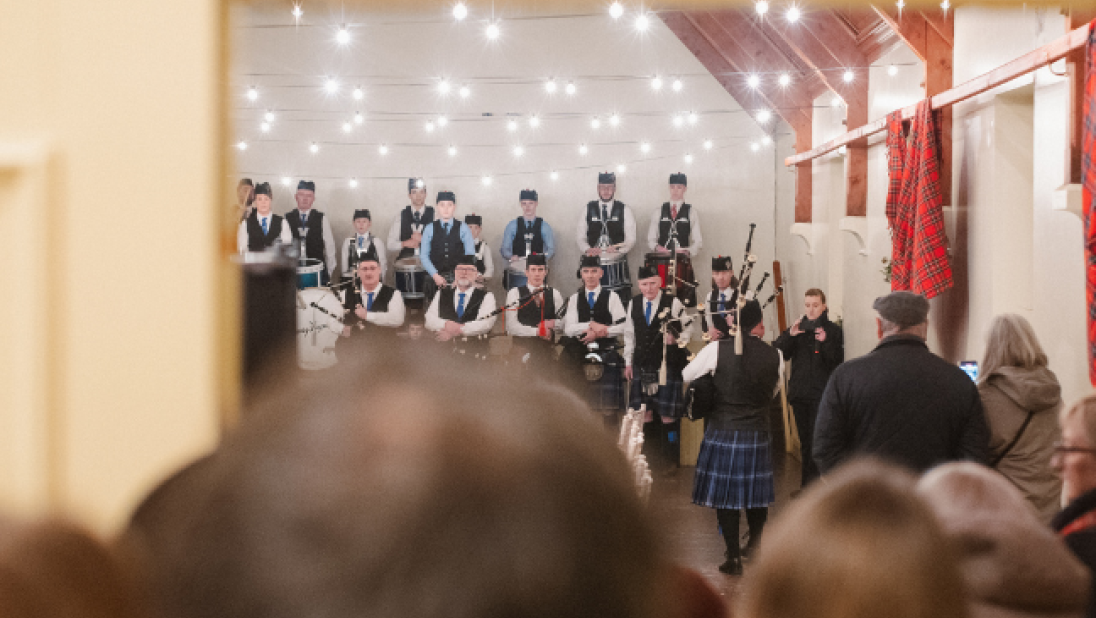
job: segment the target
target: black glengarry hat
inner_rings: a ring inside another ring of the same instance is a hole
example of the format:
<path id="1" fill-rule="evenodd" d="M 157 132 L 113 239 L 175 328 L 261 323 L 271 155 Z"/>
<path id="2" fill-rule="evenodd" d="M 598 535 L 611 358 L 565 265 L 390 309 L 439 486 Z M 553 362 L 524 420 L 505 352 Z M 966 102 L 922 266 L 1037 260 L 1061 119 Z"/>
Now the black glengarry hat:
<path id="1" fill-rule="evenodd" d="M 298 184 L 297 190 L 302 190 L 315 191 L 315 184 L 313 181 L 301 180 Z"/>
<path id="2" fill-rule="evenodd" d="M 263 182 L 255 186 L 254 191 L 255 196 L 261 195 L 265 195 L 272 198 L 272 191 L 270 183 Z"/>
<path id="3" fill-rule="evenodd" d="M 352 219 L 356 220 L 360 218 L 363 218 L 371 220 L 371 212 L 367 209 L 358 209 L 354 211 Z"/>
<path id="4" fill-rule="evenodd" d="M 546 255 L 537 253 L 528 256 L 526 264 L 528 268 L 528 266 L 547 266 Z"/>
<path id="5" fill-rule="evenodd" d="M 539 201 L 538 195 L 537 191 L 530 189 L 525 189 L 520 192 L 520 196 L 519 201 L 527 201 L 525 200 Z"/>
<path id="6" fill-rule="evenodd" d="M 476 258 L 474 254 L 466 254 L 458 259 L 457 265 L 476 266 Z"/>
<path id="7" fill-rule="evenodd" d="M 675 185 L 675 184 L 687 186 L 687 176 L 684 174 L 679 172 L 670 175 L 669 182 L 670 185 Z"/>
<path id="8" fill-rule="evenodd" d="M 456 197 L 454 192 L 450 191 L 442 191 L 438 193 L 436 201 L 438 202 L 447 201 L 451 202 L 456 203 Z"/>
<path id="9" fill-rule="evenodd" d="M 733 271 L 733 266 L 731 257 L 727 256 L 718 256 L 713 258 L 712 259 L 712 271 Z"/>
<path id="10" fill-rule="evenodd" d="M 465 216 L 465 223 L 471 225 L 475 225 L 482 226 L 482 216 L 473 214 L 470 214 Z"/>
<path id="11" fill-rule="evenodd" d="M 603 172 L 599 173 L 598 184 L 616 184 L 616 178 L 615 173 L 611 172 Z"/>
<path id="12" fill-rule="evenodd" d="M 644 265 L 639 268 L 638 273 L 637 280 L 642 280 L 650 278 L 658 277 L 660 276 L 656 268 L 650 266 Z"/>
<path id="13" fill-rule="evenodd" d="M 580 262 L 580 269 L 585 268 L 601 268 L 601 262 L 599 256 L 583 255 Z"/>

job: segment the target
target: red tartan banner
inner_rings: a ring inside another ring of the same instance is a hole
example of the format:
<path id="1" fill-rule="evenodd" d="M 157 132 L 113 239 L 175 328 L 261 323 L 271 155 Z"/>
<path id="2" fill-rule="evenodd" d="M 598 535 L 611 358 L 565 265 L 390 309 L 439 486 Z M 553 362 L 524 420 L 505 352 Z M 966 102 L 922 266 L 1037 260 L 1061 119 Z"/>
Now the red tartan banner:
<path id="1" fill-rule="evenodd" d="M 1083 115 L 1084 119 L 1082 143 L 1082 170 L 1083 178 L 1084 242 L 1086 273 L 1087 331 L 1090 382 L 1096 386 L 1096 218 L 1093 211 L 1093 196 L 1096 192 L 1096 169 L 1093 164 L 1093 154 L 1096 150 L 1096 105 L 1092 104 L 1096 96 L 1096 21 L 1093 21 L 1094 28 L 1090 31 L 1086 51 L 1086 70 Z"/>

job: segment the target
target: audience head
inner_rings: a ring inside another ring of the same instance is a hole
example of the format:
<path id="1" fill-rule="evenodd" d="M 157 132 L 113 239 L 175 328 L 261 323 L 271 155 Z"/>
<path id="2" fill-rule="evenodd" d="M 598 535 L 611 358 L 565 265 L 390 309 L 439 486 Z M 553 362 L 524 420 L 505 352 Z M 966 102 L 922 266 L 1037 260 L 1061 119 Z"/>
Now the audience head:
<path id="1" fill-rule="evenodd" d="M 1086 493 L 1096 489 L 1096 394 L 1091 394 L 1063 409 L 1059 418 L 1061 429 L 1061 440 L 1050 463 L 1061 474 L 1063 497 L 1066 502 L 1071 502 Z"/>
<path id="2" fill-rule="evenodd" d="M 827 308 L 826 301 L 826 297 L 823 291 L 817 288 L 810 288 L 805 294 L 804 300 L 805 312 L 808 320 L 817 320 Z"/>
<path id="3" fill-rule="evenodd" d="M 921 295 L 905 291 L 897 291 L 876 299 L 873 304 L 873 309 L 878 313 L 877 322 L 879 339 L 895 335 L 912 335 L 926 340 L 928 331 L 928 316 L 930 307 L 927 299 Z"/>
<path id="4" fill-rule="evenodd" d="M 1028 370 L 1047 366 L 1048 359 L 1030 323 L 1022 316 L 1015 314 L 1002 314 L 994 318 L 990 325 L 987 337 L 987 343 L 978 382 L 984 382 L 994 373 L 1002 367 L 1016 367 Z"/>
<path id="5" fill-rule="evenodd" d="M 918 483 L 918 492 L 933 511 L 957 554 L 974 616 L 1081 616 L 1086 605 L 1089 577 L 1085 568 L 1061 541 L 1039 519 L 1034 510 L 1015 486 L 999 473 L 985 466 L 968 462 L 944 464 L 928 472 Z"/>
<path id="6" fill-rule="evenodd" d="M 913 494 L 914 480 L 907 472 L 878 461 L 852 462 L 809 489 L 766 531 L 753 568 L 745 576 L 740 615 L 746 618 L 876 618 L 961 618 L 966 616 L 963 587 L 953 553 L 928 507 Z"/>
<path id="7" fill-rule="evenodd" d="M 238 203 L 246 206 L 250 206 L 254 200 L 254 182 L 249 178 L 242 178 L 237 185 L 237 193 Z"/>

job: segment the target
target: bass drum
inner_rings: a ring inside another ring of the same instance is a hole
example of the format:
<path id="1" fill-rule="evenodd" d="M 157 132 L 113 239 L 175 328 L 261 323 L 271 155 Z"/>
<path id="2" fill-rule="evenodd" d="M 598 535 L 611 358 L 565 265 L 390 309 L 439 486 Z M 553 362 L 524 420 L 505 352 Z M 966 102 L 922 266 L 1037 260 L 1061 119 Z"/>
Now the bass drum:
<path id="1" fill-rule="evenodd" d="M 301 368 L 307 370 L 320 370 L 330 368 L 337 363 L 335 345 L 341 335 L 343 326 L 341 320 L 343 313 L 343 307 L 338 297 L 326 288 L 314 288 L 297 291 L 297 339 L 298 363 Z"/>

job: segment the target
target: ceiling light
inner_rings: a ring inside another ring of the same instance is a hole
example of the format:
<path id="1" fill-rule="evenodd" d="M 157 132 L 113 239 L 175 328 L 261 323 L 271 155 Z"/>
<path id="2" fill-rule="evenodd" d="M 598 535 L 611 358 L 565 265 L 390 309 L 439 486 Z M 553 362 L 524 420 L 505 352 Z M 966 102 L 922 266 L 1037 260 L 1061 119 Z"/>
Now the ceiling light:
<path id="1" fill-rule="evenodd" d="M 647 142 L 642 142 L 640 145 L 640 150 L 644 153 L 648 153 L 651 149 L 651 145 Z"/>
<path id="2" fill-rule="evenodd" d="M 772 143 L 772 139 L 769 135 L 765 135 L 762 139 L 762 144 L 766 146 L 770 145 Z"/>
<path id="3" fill-rule="evenodd" d="M 352 188 L 357 188 L 358 186 L 358 182 L 355 178 L 351 178 L 349 182 L 349 186 Z"/>
<path id="4" fill-rule="evenodd" d="M 575 84 L 569 81 L 565 89 L 567 95 L 572 95 L 576 94 L 577 89 Z"/>
<path id="5" fill-rule="evenodd" d="M 769 3 L 765 0 L 758 0 L 755 4 L 755 9 L 758 15 L 763 16 L 768 12 L 769 8 Z"/>
<path id="6" fill-rule="evenodd" d="M 429 133 L 434 131 L 435 129 L 435 125 L 433 121 L 427 121 L 425 124 L 425 130 Z"/>
<path id="7" fill-rule="evenodd" d="M 788 22 L 795 23 L 801 16 L 801 12 L 799 8 L 795 6 L 791 6 L 787 11 L 785 16 Z"/>
<path id="8" fill-rule="evenodd" d="M 586 155 L 588 152 L 588 148 L 586 144 L 583 144 L 579 146 L 579 154 L 582 155 Z"/>
<path id="9" fill-rule="evenodd" d="M 591 128 L 596 130 L 600 128 L 601 122 L 599 118 L 596 117 L 591 120 Z"/>
<path id="10" fill-rule="evenodd" d="M 644 32 L 648 30 L 650 26 L 650 21 L 649 17 L 645 14 L 641 14 L 636 18 L 635 25 L 636 29 L 641 32 Z"/>
<path id="11" fill-rule="evenodd" d="M 364 92 L 361 86 L 357 86 L 353 92 L 353 98 L 356 100 L 362 100 L 364 97 Z"/>
<path id="12" fill-rule="evenodd" d="M 518 127 L 518 122 L 514 119 L 510 119 L 507 124 L 507 129 L 511 132 L 517 131 Z"/>
<path id="13" fill-rule="evenodd" d="M 683 82 L 679 79 L 675 79 L 672 84 L 672 89 L 676 92 L 680 92 L 683 88 Z"/>
<path id="14" fill-rule="evenodd" d="M 490 23 L 486 28 L 485 33 L 486 37 L 490 40 L 497 40 L 499 37 L 501 32 L 498 23 Z"/>
<path id="15" fill-rule="evenodd" d="M 750 147 L 753 152 L 756 152 L 760 150 L 760 146 L 758 143 L 754 142 L 755 143 L 751 143 Z"/>
<path id="16" fill-rule="evenodd" d="M 299 4 L 295 4 L 292 10 L 292 14 L 295 20 L 299 20 L 303 14 L 303 10 Z"/>
<path id="17" fill-rule="evenodd" d="M 339 84 L 337 80 L 333 78 L 328 78 L 325 83 L 325 90 L 330 94 L 336 94 L 339 88 Z"/>
<path id="18" fill-rule="evenodd" d="M 903 9 L 905 5 L 905 1 L 903 0 L 897 0 L 896 5 L 899 10 Z"/>
<path id="19" fill-rule="evenodd" d="M 758 75 L 754 74 L 750 74 L 747 79 L 747 83 L 750 87 L 755 89 L 759 87 L 760 83 L 760 79 Z"/>
<path id="20" fill-rule="evenodd" d="M 486 175 L 482 177 L 482 184 L 486 186 L 488 186 L 492 184 L 492 180 L 491 176 L 487 175 Z"/>
<path id="21" fill-rule="evenodd" d="M 344 122 L 342 126 L 343 131 L 347 133 L 351 132 L 353 127 L 351 123 L 352 122 Z"/>
<path id="22" fill-rule="evenodd" d="M 282 177 L 281 181 L 282 185 L 286 186 L 290 186 L 293 180 L 289 177 Z"/>
<path id="23" fill-rule="evenodd" d="M 756 114 L 756 118 L 759 122 L 763 124 L 768 122 L 771 118 L 771 112 L 765 109 L 761 109 Z"/>
<path id="24" fill-rule="evenodd" d="M 264 115 L 264 120 L 269 123 L 269 122 L 273 122 L 275 119 L 275 114 L 271 111 L 267 111 Z"/>
<path id="25" fill-rule="evenodd" d="M 949 9 L 950 5 L 950 4 L 949 0 L 943 0 L 940 4 L 941 9 L 945 11 L 945 12 Z"/>
<path id="26" fill-rule="evenodd" d="M 265 132 L 269 132 L 270 128 L 270 124 L 266 122 L 262 122 L 260 126 L 262 132 L 267 133 Z"/>
<path id="27" fill-rule="evenodd" d="M 615 127 L 619 126 L 621 120 L 619 114 L 612 114 L 610 117 L 609 122 L 611 126 Z"/>
<path id="28" fill-rule="evenodd" d="M 450 145 L 448 149 L 448 153 L 450 157 L 456 156 L 458 152 L 456 147 L 452 145 Z"/>
<path id="29" fill-rule="evenodd" d="M 246 150 L 248 146 L 246 142 L 245 141 L 241 141 L 237 143 L 237 148 L 242 151 Z"/>
<path id="30" fill-rule="evenodd" d="M 614 19 L 618 19 L 624 14 L 624 9 L 620 2 L 614 2 L 610 7 L 609 12 L 610 16 Z"/>
<path id="31" fill-rule="evenodd" d="M 688 116 L 688 120 L 689 124 L 691 124 L 695 125 L 698 121 L 698 115 L 694 112 L 690 112 Z"/>
<path id="32" fill-rule="evenodd" d="M 520 146 L 515 146 L 513 149 L 513 155 L 516 157 L 520 157 L 524 154 L 524 150 L 522 146 L 518 145 Z"/>
<path id="33" fill-rule="evenodd" d="M 855 73 L 851 70 L 846 70 L 843 75 L 843 79 L 845 83 L 851 83 L 855 78 Z"/>
<path id="34" fill-rule="evenodd" d="M 693 161 L 693 155 L 690 153 L 688 153 L 684 155 L 684 162 L 687 164 L 691 164 Z"/>
<path id="35" fill-rule="evenodd" d="M 360 113 L 362 112 L 356 112 L 354 119 L 355 123 L 359 124 L 363 124 L 364 122 L 364 116 Z"/>
<path id="36" fill-rule="evenodd" d="M 703 146 L 705 150 L 710 150 L 714 147 L 713 140 L 709 139 L 704 141 Z"/>
<path id="37" fill-rule="evenodd" d="M 887 72 L 889 76 L 894 76 L 897 74 L 898 70 L 897 66 L 896 66 L 892 64 L 887 67 Z"/>
<path id="38" fill-rule="evenodd" d="M 785 73 L 779 76 L 778 82 L 782 87 L 786 87 L 790 84 L 791 80 L 790 76 Z"/>
<path id="39" fill-rule="evenodd" d="M 831 100 L 831 106 L 836 108 L 837 107 L 841 107 L 843 104 L 843 100 L 838 96 L 834 96 Z"/>
<path id="40" fill-rule="evenodd" d="M 554 170 L 550 172 L 550 179 L 554 181 L 558 180 L 559 176 L 558 172 Z"/>
<path id="41" fill-rule="evenodd" d="M 336 37 L 337 42 L 341 45 L 345 45 L 349 43 L 350 39 L 350 34 L 345 25 L 338 30 Z"/>
<path id="42" fill-rule="evenodd" d="M 550 78 L 545 84 L 545 90 L 550 94 L 555 92 L 557 88 L 557 85 L 554 79 Z"/>
<path id="43" fill-rule="evenodd" d="M 318 153 L 319 149 L 319 145 L 313 142 L 310 146 L 310 151 L 314 154 Z"/>
<path id="44" fill-rule="evenodd" d="M 455 19 L 459 21 L 465 19 L 468 14 L 468 10 L 466 6 L 462 2 L 458 2 L 453 8 L 452 12 Z"/>
<path id="45" fill-rule="evenodd" d="M 381 144 L 378 149 L 379 154 L 383 155 L 387 155 L 389 151 L 389 149 L 387 145 Z"/>
<path id="46" fill-rule="evenodd" d="M 619 164 L 616 169 L 618 173 L 622 174 L 626 172 L 627 171 L 627 167 L 623 164 Z"/>
<path id="47" fill-rule="evenodd" d="M 529 123 L 530 127 L 535 128 L 539 127 L 540 123 L 539 116 L 534 115 L 529 118 Z"/>
<path id="48" fill-rule="evenodd" d="M 259 95 L 257 90 L 253 85 L 247 92 L 247 98 L 252 101 L 256 101 Z"/>
<path id="49" fill-rule="evenodd" d="M 679 128 L 683 126 L 685 121 L 683 116 L 679 115 L 674 115 L 672 121 L 675 127 L 679 127 Z"/>
<path id="50" fill-rule="evenodd" d="M 436 122 L 438 127 L 443 127 L 447 126 L 448 122 L 448 121 L 447 117 L 443 115 L 444 116 L 439 116 Z"/>
<path id="51" fill-rule="evenodd" d="M 459 94 L 461 98 L 468 98 L 470 95 L 470 90 L 468 86 L 462 85 L 459 90 Z"/>
<path id="52" fill-rule="evenodd" d="M 438 86 L 438 90 L 440 94 L 445 95 L 449 94 L 451 87 L 450 83 L 444 79 L 439 82 Z"/>
<path id="53" fill-rule="evenodd" d="M 660 77 L 656 76 L 651 80 L 651 88 L 657 91 L 661 89 L 663 85 L 663 81 Z"/>

